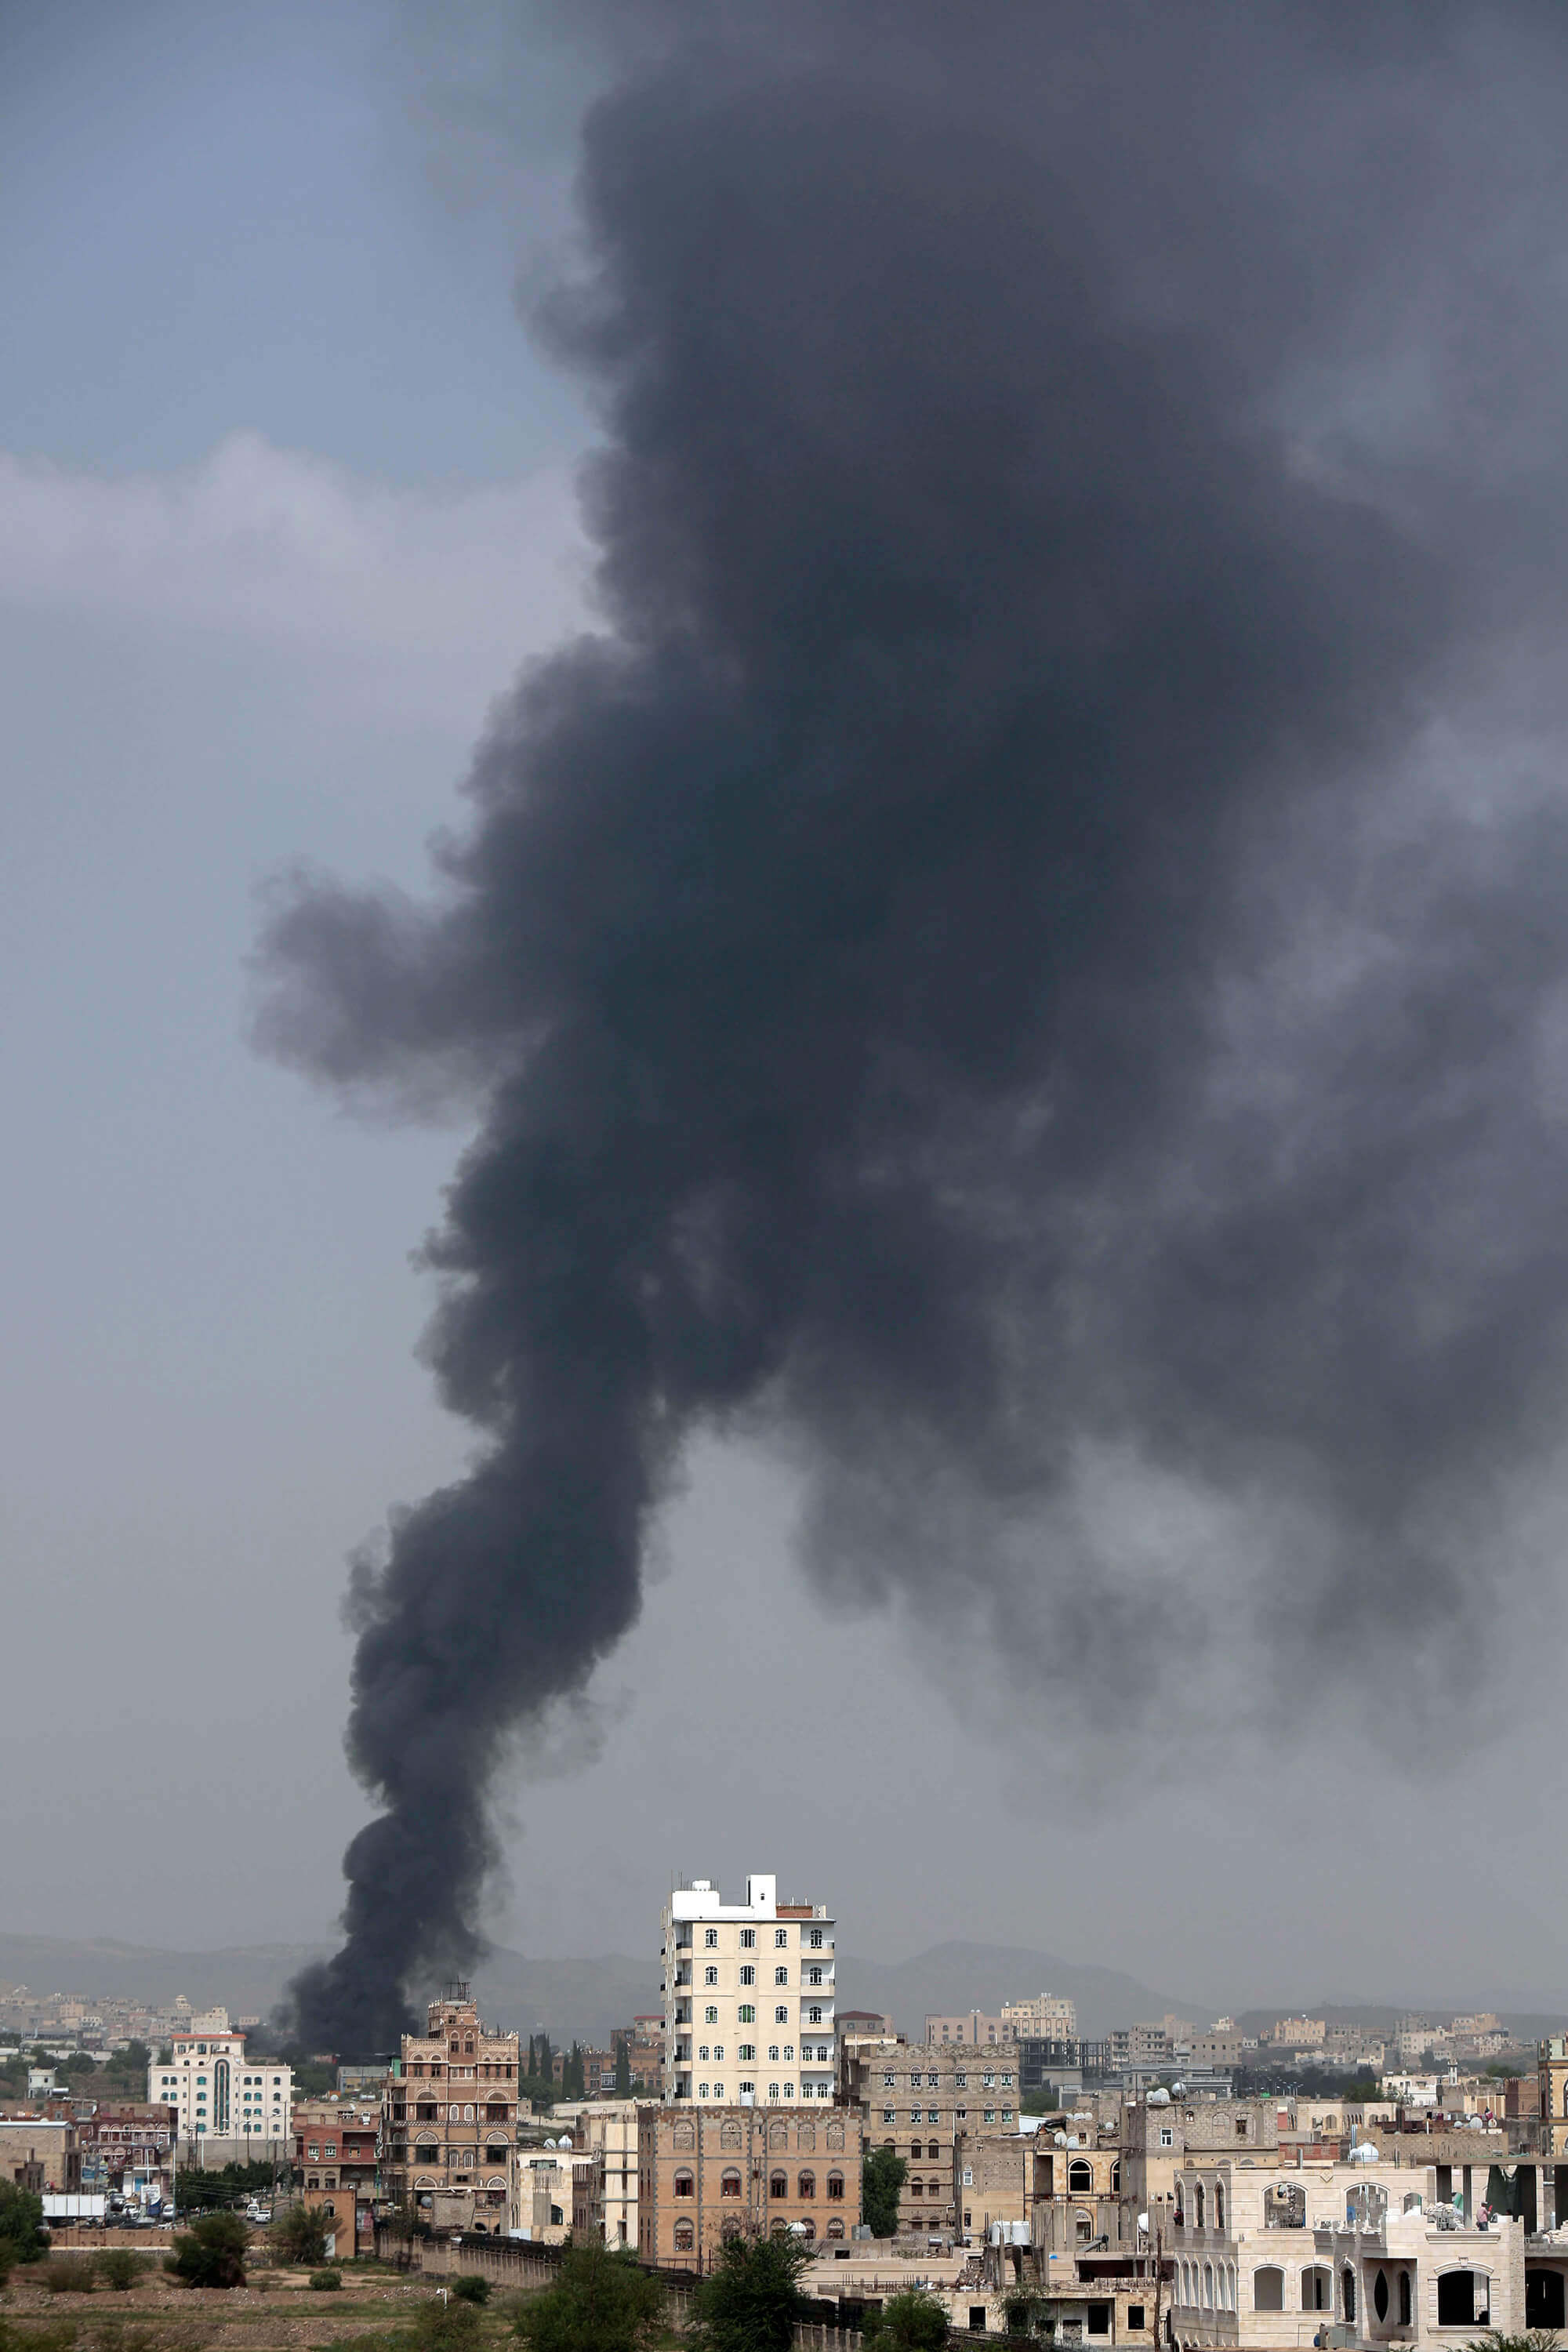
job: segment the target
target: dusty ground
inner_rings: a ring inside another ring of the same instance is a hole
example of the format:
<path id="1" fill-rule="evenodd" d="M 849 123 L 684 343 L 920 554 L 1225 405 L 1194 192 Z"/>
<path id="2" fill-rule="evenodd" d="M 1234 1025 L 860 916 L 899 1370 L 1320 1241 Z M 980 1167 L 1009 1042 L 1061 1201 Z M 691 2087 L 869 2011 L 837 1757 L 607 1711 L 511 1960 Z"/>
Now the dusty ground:
<path id="1" fill-rule="evenodd" d="M 300 2352 L 403 2328 L 418 2307 L 434 2300 L 439 2284 L 365 2265 L 345 2265 L 342 2292 L 324 2294 L 309 2290 L 305 2270 L 253 2272 L 250 2285 L 229 2291 L 187 2289 L 153 2272 L 133 2289 L 117 2294 L 100 2285 L 91 2293 L 54 2294 L 29 2278 L 26 2267 L 15 2270 L 0 2299 L 0 2352 L 63 2352 L 71 2342 L 89 2352 Z M 491 2352 L 510 2332 L 511 2300 L 499 2293 L 481 2315 L 485 2352 Z"/>

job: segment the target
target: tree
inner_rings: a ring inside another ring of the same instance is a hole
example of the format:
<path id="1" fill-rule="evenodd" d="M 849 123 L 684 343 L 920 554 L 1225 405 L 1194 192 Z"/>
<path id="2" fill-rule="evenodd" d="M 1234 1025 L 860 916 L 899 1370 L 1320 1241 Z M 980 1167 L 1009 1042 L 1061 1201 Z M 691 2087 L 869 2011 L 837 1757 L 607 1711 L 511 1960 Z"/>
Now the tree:
<path id="1" fill-rule="evenodd" d="M 246 2284 L 245 2257 L 249 2236 L 244 2221 L 236 2213 L 220 2210 L 201 2215 L 195 2221 L 190 2231 L 176 2237 L 166 2268 L 192 2287 L 231 2288 Z"/>
<path id="2" fill-rule="evenodd" d="M 868 2315 L 864 2331 L 868 2345 L 876 2344 L 879 2352 L 942 2352 L 948 2341 L 950 2322 L 946 2309 L 930 2294 L 916 2287 L 900 2291 L 886 2300 L 880 2314 Z"/>
<path id="3" fill-rule="evenodd" d="M 631 2095 L 632 2084 L 627 2037 L 624 2033 L 616 2040 L 615 2053 L 615 2089 L 617 2099 Z"/>
<path id="4" fill-rule="evenodd" d="M 661 2283 L 645 2273 L 631 2254 L 592 2241 L 565 2248 L 555 2286 L 522 2305 L 514 2323 L 514 2334 L 534 2352 L 638 2352 L 662 2332 L 665 2297 Z"/>
<path id="5" fill-rule="evenodd" d="M 48 2251 L 49 2239 L 43 2226 L 43 2210 L 41 2197 L 9 2181 L 0 2180 L 0 2262 L 34 2263 Z"/>
<path id="6" fill-rule="evenodd" d="M 876 2147 L 866 2158 L 863 2163 L 861 2216 L 876 2238 L 890 2237 L 896 2234 L 900 2200 L 907 2171 L 907 2164 L 891 2147 Z"/>
<path id="7" fill-rule="evenodd" d="M 418 2352 L 468 2352 L 480 2334 L 481 2323 L 478 2306 L 460 2300 L 437 2301 L 433 2299 L 420 2306 L 414 2320 L 413 2336 Z"/>
<path id="8" fill-rule="evenodd" d="M 699 2286 L 693 2297 L 693 2326 L 686 2340 L 692 2352 L 790 2352 L 795 2324 L 809 2314 L 810 2305 L 798 2285 L 801 2274 L 811 2257 L 807 2248 L 795 2237 L 782 2236 L 753 2240 L 731 2238 L 724 2242 L 716 2268 Z"/>
<path id="9" fill-rule="evenodd" d="M 287 2209 L 270 2229 L 270 2242 L 274 2251 L 291 2263 L 312 2266 L 324 2263 L 326 2249 L 326 2230 L 320 2212 L 299 2202 Z"/>
<path id="10" fill-rule="evenodd" d="M 562 2082 L 562 2095 L 566 2099 L 581 2099 L 586 2097 L 586 2084 L 584 2054 L 579 2042 L 574 2040 L 563 2065 Z"/>

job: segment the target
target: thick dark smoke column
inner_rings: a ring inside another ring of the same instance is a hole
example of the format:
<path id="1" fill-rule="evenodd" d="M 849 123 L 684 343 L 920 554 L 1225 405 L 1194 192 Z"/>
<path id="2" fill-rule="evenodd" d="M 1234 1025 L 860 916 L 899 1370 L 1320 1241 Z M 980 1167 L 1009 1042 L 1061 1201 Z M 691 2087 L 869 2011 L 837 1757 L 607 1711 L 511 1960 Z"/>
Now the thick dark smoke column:
<path id="1" fill-rule="evenodd" d="M 593 268 L 548 327 L 602 401 L 605 444 L 585 484 L 606 625 L 528 676 L 478 754 L 468 837 L 439 853 L 445 888 L 432 912 L 314 883 L 293 890 L 269 927 L 268 1048 L 355 1087 L 457 1068 L 486 1095 L 431 1255 L 446 1284 L 429 1349 L 444 1397 L 483 1438 L 473 1474 L 395 1520 L 384 1565 L 361 1576 L 350 1759 L 385 1810 L 350 1846 L 345 1947 L 296 1989 L 310 2045 L 385 2047 L 419 1973 L 468 1959 L 490 1847 L 486 1794 L 519 1722 L 583 1681 L 634 1620 L 647 1518 L 683 1438 L 744 1414 L 790 1435 L 816 1484 L 815 1570 L 863 1594 L 953 1570 L 984 1588 L 995 1540 L 1024 1528 L 1026 1580 L 1058 1595 L 1057 1666 L 1093 1674 L 1097 1621 L 1159 1628 L 1163 1599 L 1053 1517 L 1095 1445 L 1277 1513 L 1277 1537 L 1236 1570 L 1234 1609 L 1258 1626 L 1389 1625 L 1415 1593 L 1433 1616 L 1458 1608 L 1435 1527 L 1451 1496 L 1535 1440 L 1555 1405 L 1563 1319 L 1561 1151 L 1521 1080 L 1520 1021 L 1562 963 L 1548 890 L 1521 929 L 1514 865 L 1455 895 L 1436 807 L 1367 922 L 1384 961 L 1341 953 L 1356 818 L 1410 751 L 1466 617 L 1431 474 L 1329 459 L 1284 422 L 1303 332 L 1372 242 L 1367 221 L 1328 220 L 1314 245 L 1233 160 L 1270 128 L 1256 86 L 1191 97 L 1213 59 L 1158 57 L 1147 12 L 1108 64 L 1103 11 L 997 11 L 983 50 L 972 11 L 910 13 L 908 48 L 825 59 L 808 35 L 777 65 L 708 48 L 647 68 L 590 120 L 583 189 Z M 1256 68 L 1296 91 L 1310 64 L 1373 104 L 1390 58 L 1304 58 L 1285 47 Z M 1464 1211 L 1506 1184 L 1519 1215 L 1505 1234 Z M 1285 952 L 1308 918 L 1324 924 L 1311 973 Z M 1505 930 L 1509 984 L 1489 987 Z"/>

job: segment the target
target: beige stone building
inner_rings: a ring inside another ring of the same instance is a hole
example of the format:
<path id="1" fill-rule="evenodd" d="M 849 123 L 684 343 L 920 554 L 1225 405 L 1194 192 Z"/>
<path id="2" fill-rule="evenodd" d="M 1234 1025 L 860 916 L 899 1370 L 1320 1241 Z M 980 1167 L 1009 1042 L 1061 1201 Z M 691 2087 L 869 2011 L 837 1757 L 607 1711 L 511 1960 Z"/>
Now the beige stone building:
<path id="1" fill-rule="evenodd" d="M 925 2019 L 925 2040 L 928 2044 L 963 2043 L 973 2048 L 1002 2042 L 1011 2038 L 1001 2015 L 972 2011 L 947 2015 L 927 2015 Z"/>
<path id="2" fill-rule="evenodd" d="M 0 2178 L 37 2193 L 78 2193 L 81 2184 L 81 2160 L 77 2126 L 71 2119 L 25 2115 L 0 2116 Z"/>
<path id="3" fill-rule="evenodd" d="M 843 2095 L 865 2120 L 867 2147 L 891 2147 L 907 2165 L 899 2213 L 899 2228 L 924 2231 L 959 2231 L 963 2227 L 953 2192 L 953 2145 L 959 2133 L 1016 2132 L 1020 2105 L 1017 2044 L 907 2043 L 864 2037 L 847 2048 L 843 2074 Z"/>
<path id="4" fill-rule="evenodd" d="M 1046 1994 L 1003 2004 L 1000 2018 L 1005 2038 L 1016 2041 L 1037 2039 L 1050 2041 L 1076 2041 L 1078 2034 L 1075 2003 L 1068 1998 Z"/>
<path id="5" fill-rule="evenodd" d="M 1557 2036 L 1538 2044 L 1538 2109 L 1542 2125 L 1542 2147 L 1550 2156 L 1568 2156 L 1568 2037 Z"/>
<path id="6" fill-rule="evenodd" d="M 1136 2235 L 1142 2215 L 1159 2221 L 1159 2209 L 1173 2202 L 1175 2178 L 1189 2156 L 1232 2156 L 1239 2161 L 1275 2163 L 1279 2155 L 1279 2104 L 1271 2099 L 1177 2103 L 1155 2095 L 1126 2104 L 1121 2111 L 1120 2126 L 1121 2236 L 1128 2241 Z"/>
<path id="7" fill-rule="evenodd" d="M 709 2270 L 726 2237 L 790 2233 L 809 2243 L 845 2241 L 859 2218 L 864 2138 L 860 2116 L 839 2106 L 816 2112 L 753 2105 L 717 2107 L 682 2103 L 638 2108 L 638 2252 L 642 2260 L 674 2269 Z"/>
<path id="8" fill-rule="evenodd" d="M 712 1883 L 703 1879 L 672 1892 L 664 1913 L 662 1948 L 666 2057 L 663 2090 L 667 2102 L 700 2105 L 829 2103 L 834 2097 L 837 2071 L 835 1921 L 824 1905 L 779 1903 L 775 1876 L 752 1874 L 742 1904 L 725 1905 Z"/>
<path id="9" fill-rule="evenodd" d="M 1170 2320 L 1178 2344 L 1293 2348 L 1325 2328 L 1335 2342 L 1413 2347 L 1419 2352 L 1467 2346 L 1484 2330 L 1516 2337 L 1528 2327 L 1560 2329 L 1564 2320 L 1568 2235 L 1545 2230 L 1540 2206 L 1545 2186 L 1532 2167 L 1528 2194 L 1536 2216 L 1457 2211 L 1439 2168 L 1389 2164 L 1381 2159 L 1275 2168 L 1219 2157 L 1191 2159 L 1179 2170 L 1164 2244 L 1176 2264 Z"/>
<path id="10" fill-rule="evenodd" d="M 1104 2240 L 1119 2244 L 1123 2235 L 1121 2210 L 1122 2158 L 1117 2128 L 1092 2126 L 1062 2134 L 1060 2146 L 1055 2133 L 1044 2127 L 1033 2137 L 1030 2224 L 1031 2243 L 1045 2252 L 1077 2252 Z"/>
<path id="11" fill-rule="evenodd" d="M 997 2226 L 1008 2232 L 1028 2233 L 1031 2219 L 1034 2180 L 1033 2135 L 960 2128 L 954 2140 L 952 2195 L 961 2232 L 966 2237 L 984 2239 Z"/>
<path id="12" fill-rule="evenodd" d="M 500 2231 L 517 2226 L 515 2152 L 519 2069 L 519 2037 L 485 2028 L 466 1985 L 458 1982 L 428 2008 L 426 2032 L 405 2036 L 384 2093 L 382 2145 L 386 2191 L 395 2200 L 475 2229 Z"/>
<path id="13" fill-rule="evenodd" d="M 552 2120 L 567 2125 L 576 2149 L 602 2158 L 602 2179 L 597 2189 L 597 2218 L 605 2243 L 636 2249 L 638 2244 L 638 2101 L 623 2098 L 557 2105 Z"/>

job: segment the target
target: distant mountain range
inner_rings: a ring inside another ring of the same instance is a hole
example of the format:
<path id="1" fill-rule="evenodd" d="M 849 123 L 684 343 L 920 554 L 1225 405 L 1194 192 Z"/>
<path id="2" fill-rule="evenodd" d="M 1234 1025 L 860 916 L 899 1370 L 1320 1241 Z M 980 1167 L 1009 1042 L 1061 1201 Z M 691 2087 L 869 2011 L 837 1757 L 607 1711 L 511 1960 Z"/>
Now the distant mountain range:
<path id="1" fill-rule="evenodd" d="M 841 1952 L 838 1960 L 838 2006 L 890 2013 L 901 2032 L 918 2038 L 926 2014 L 998 2010 L 1004 2000 L 1047 1991 L 1074 1999 L 1084 2035 L 1100 2037 L 1117 2025 L 1173 2013 L 1204 2026 L 1216 2014 L 1213 2000 L 1157 1990 L 1121 1970 L 1073 1964 L 1035 1949 L 950 1940 L 906 1961 L 888 1963 Z M 59 1991 L 139 1998 L 162 2006 L 184 1992 L 197 2009 L 221 2002 L 236 2014 L 269 2014 L 298 1969 L 330 1948 L 323 1945 L 263 1944 L 196 1951 L 147 1948 L 108 1939 L 82 1941 L 0 1933 L 0 1987 L 24 1982 L 38 1997 Z M 575 2037 L 602 2046 L 612 2025 L 660 2006 L 657 1954 L 542 1960 L 496 1946 L 475 1972 L 474 1990 L 487 2019 L 524 2034 L 545 2026 L 556 2042 Z M 1540 1988 L 1467 1990 L 1437 2001 L 1283 2003 L 1238 2017 L 1247 2031 L 1287 2011 L 1389 2030 L 1400 2008 L 1443 2018 L 1459 2010 L 1496 2009 L 1511 2030 L 1526 2040 L 1564 2030 L 1568 2000 Z"/>

